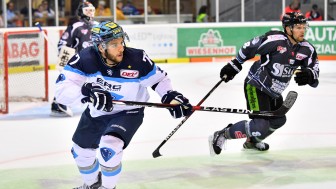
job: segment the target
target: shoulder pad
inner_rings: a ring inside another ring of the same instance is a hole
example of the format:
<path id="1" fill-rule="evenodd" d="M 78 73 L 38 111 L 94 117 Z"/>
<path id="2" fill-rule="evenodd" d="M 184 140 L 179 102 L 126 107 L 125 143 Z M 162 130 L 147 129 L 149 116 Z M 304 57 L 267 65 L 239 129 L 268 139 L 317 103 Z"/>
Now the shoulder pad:
<path id="1" fill-rule="evenodd" d="M 280 35 L 278 34 L 286 36 L 286 34 L 285 33 L 281 31 L 272 30 L 265 33 L 265 35 L 266 37 L 270 35 Z"/>

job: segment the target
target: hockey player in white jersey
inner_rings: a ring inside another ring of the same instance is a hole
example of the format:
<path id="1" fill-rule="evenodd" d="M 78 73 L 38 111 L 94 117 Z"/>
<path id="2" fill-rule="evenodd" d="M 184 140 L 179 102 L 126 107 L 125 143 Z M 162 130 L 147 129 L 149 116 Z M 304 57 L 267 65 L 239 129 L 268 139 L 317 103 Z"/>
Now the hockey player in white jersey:
<path id="1" fill-rule="evenodd" d="M 89 2 L 84 2 L 79 5 L 77 9 L 77 13 L 78 19 L 73 21 L 69 24 L 64 32 L 61 37 L 58 44 L 59 55 L 59 59 L 57 65 L 57 70 L 62 71 L 64 67 L 72 56 L 76 53 L 87 47 L 92 46 L 91 35 L 90 31 L 93 25 L 98 24 L 97 22 L 93 20 L 94 15 L 95 11 L 95 7 Z M 56 98 L 54 98 L 51 107 L 51 116 L 59 117 L 72 116 L 73 114 L 72 110 L 68 107 L 64 105 L 57 102 Z"/>
<path id="2" fill-rule="evenodd" d="M 173 108 L 168 110 L 174 118 L 178 118 L 190 115 L 192 111 L 192 107 L 188 99 L 178 92 L 173 89 L 171 82 L 166 72 L 156 65 L 147 55 L 144 50 L 131 48 L 125 46 L 125 40 L 129 38 L 119 25 L 111 21 L 105 21 L 92 28 L 92 38 L 94 46 L 85 49 L 73 56 L 58 78 L 56 85 L 56 97 L 60 103 L 67 105 L 74 105 L 89 102 L 87 109 L 84 111 L 72 139 L 74 143 L 72 149 L 72 153 L 79 170 L 83 178 L 84 184 L 77 188 L 88 188 L 111 189 L 116 187 L 122 168 L 121 164 L 123 151 L 129 144 L 133 136 L 142 123 L 144 115 L 144 108 L 132 106 L 113 105 L 112 100 L 121 100 L 145 102 L 149 100 L 148 88 L 155 91 L 161 98 L 162 103 L 171 104 L 178 104 Z"/>

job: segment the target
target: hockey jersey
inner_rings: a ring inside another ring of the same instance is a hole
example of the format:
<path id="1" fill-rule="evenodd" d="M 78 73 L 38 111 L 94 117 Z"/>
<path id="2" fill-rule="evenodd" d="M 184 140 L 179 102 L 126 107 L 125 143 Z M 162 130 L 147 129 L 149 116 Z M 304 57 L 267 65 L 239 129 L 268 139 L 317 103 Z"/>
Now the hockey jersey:
<path id="1" fill-rule="evenodd" d="M 123 60 L 116 66 L 112 68 L 106 66 L 103 62 L 104 61 L 95 46 L 92 46 L 81 51 L 72 57 L 56 81 L 56 90 L 55 95 L 59 103 L 71 106 L 78 105 L 84 97 L 81 92 L 82 85 L 86 82 L 94 83 L 109 91 L 113 99 L 117 100 L 138 101 L 145 102 L 149 100 L 149 94 L 147 90 L 148 87 L 153 87 L 153 90 L 160 82 L 164 83 L 164 90 L 157 91 L 161 97 L 169 90 L 172 90 L 171 84 L 166 72 L 159 68 L 147 55 L 143 50 L 126 47 L 123 54 Z M 115 105 L 112 112 L 107 112 L 96 110 L 90 102 L 89 106 L 90 112 L 92 117 L 117 113 L 121 111 L 134 109 L 139 107 L 131 106 Z"/>
<path id="2" fill-rule="evenodd" d="M 61 37 L 58 44 L 58 51 L 59 49 L 59 52 L 63 45 L 73 48 L 78 52 L 87 47 L 92 46 L 91 35 L 91 25 L 87 22 L 81 19 L 69 25 L 64 32 Z"/>
<path id="3" fill-rule="evenodd" d="M 319 69 L 319 63 L 316 51 L 312 44 L 307 41 L 300 42 L 294 46 L 287 37 L 285 33 L 278 31 L 270 31 L 264 35 L 256 37 L 245 43 L 235 58 L 241 63 L 252 58 L 258 53 L 260 57 L 259 61 L 254 62 L 249 71 L 246 82 L 255 86 L 259 89 L 276 98 L 280 96 L 283 91 L 287 88 L 294 73 L 294 71 L 300 67 L 310 69 L 314 76 L 314 83 L 310 86 L 315 87 L 318 85 Z"/>

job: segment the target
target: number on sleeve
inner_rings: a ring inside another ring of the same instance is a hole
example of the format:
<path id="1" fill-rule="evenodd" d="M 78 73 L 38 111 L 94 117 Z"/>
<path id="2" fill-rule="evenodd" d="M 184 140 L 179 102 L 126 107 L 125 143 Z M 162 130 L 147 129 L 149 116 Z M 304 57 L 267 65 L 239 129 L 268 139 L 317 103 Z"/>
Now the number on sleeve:
<path id="1" fill-rule="evenodd" d="M 145 62 L 149 62 L 152 66 L 153 64 L 153 63 L 146 53 L 144 51 L 143 54 L 143 61 Z"/>

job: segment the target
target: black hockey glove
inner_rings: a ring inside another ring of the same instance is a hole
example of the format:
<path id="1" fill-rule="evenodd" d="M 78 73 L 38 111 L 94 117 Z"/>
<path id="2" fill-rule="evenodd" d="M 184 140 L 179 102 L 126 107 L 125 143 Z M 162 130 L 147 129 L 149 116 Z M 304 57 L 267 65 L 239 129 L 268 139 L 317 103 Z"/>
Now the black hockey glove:
<path id="1" fill-rule="evenodd" d="M 303 68 L 305 69 L 302 69 L 295 73 L 295 75 L 294 79 L 296 83 L 300 86 L 302 86 L 308 84 L 313 84 L 314 82 L 314 77 L 312 71 L 309 69 Z"/>
<path id="2" fill-rule="evenodd" d="M 166 94 L 162 97 L 161 102 L 167 104 L 179 104 L 176 106 L 167 110 L 169 110 L 171 115 L 175 118 L 180 118 L 183 116 L 189 116 L 192 112 L 192 105 L 190 104 L 188 99 L 186 98 L 180 93 L 176 91 L 168 91 L 167 94 Z"/>
<path id="3" fill-rule="evenodd" d="M 107 112 L 111 112 L 113 109 L 112 97 L 110 93 L 99 86 L 92 83 L 84 83 L 84 84 L 81 89 L 82 94 L 87 97 L 82 99 L 82 103 L 91 102 L 96 109 L 99 110 Z"/>
<path id="4" fill-rule="evenodd" d="M 233 79 L 237 73 L 239 73 L 242 69 L 242 65 L 235 59 L 228 63 L 221 69 L 220 73 L 220 77 L 226 82 L 227 82 Z"/>

